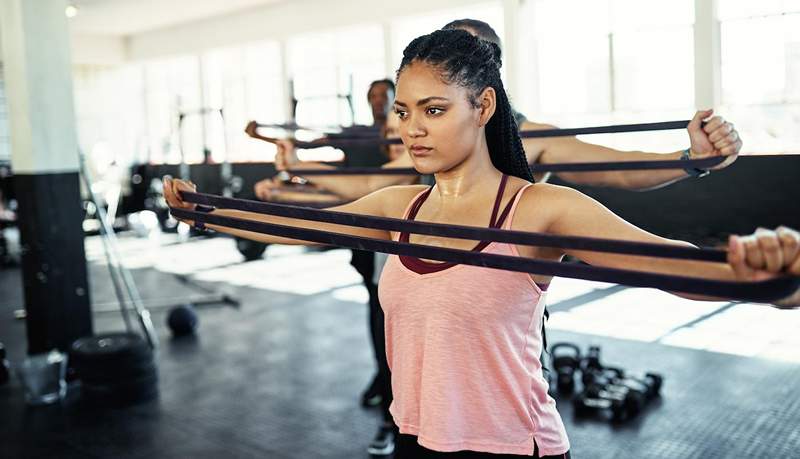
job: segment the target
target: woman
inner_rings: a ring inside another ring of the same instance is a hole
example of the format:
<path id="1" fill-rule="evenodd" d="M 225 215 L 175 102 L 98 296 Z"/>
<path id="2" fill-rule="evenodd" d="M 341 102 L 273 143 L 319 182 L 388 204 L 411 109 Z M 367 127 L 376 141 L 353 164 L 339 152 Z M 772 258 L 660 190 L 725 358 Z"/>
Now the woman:
<path id="1" fill-rule="evenodd" d="M 540 370 L 541 326 L 547 277 L 391 256 L 380 279 L 380 295 L 385 314 L 387 356 L 392 372 L 394 399 L 391 410 L 401 433 L 395 457 L 430 457 L 452 453 L 477 457 L 490 454 L 565 457 L 570 449 L 566 433 Z M 533 182 L 500 75 L 500 48 L 460 30 L 442 30 L 417 38 L 407 47 L 399 70 L 395 110 L 401 119 L 400 134 L 419 173 L 436 175 L 436 186 L 411 185 L 386 188 L 333 210 L 458 225 L 489 226 L 525 231 L 681 245 L 689 244 L 655 236 L 627 223 L 595 201 L 572 189 Z M 366 228 L 350 228 L 230 210 L 217 210 L 222 215 L 377 238 L 557 261 L 568 254 L 594 265 L 718 279 L 758 280 L 785 272 L 800 276 L 800 233 L 784 228 L 730 239 L 728 265 L 550 248 L 514 246 L 500 243 L 480 244 L 431 236 L 399 234 Z M 164 192 L 171 206 L 190 208 L 176 193 L 194 188 L 182 181 L 167 181 Z M 209 225 L 214 229 L 265 242 L 297 244 L 303 242 Z M 782 307 L 800 307 L 800 291 L 776 304 Z M 680 294 L 700 301 L 712 298 Z"/>

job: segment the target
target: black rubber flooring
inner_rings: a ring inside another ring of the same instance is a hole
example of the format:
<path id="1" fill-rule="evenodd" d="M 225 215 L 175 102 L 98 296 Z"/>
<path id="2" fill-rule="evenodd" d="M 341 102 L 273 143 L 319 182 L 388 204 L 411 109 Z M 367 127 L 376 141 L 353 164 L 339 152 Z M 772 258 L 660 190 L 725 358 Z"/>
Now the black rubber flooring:
<path id="1" fill-rule="evenodd" d="M 197 339 L 172 340 L 164 323 L 165 311 L 152 311 L 162 344 L 159 354 L 160 399 L 126 409 L 89 410 L 69 400 L 60 406 L 29 408 L 24 405 L 21 386 L 16 379 L 0 389 L 0 458 L 367 458 L 366 447 L 379 422 L 379 413 L 358 407 L 359 394 L 372 377 L 373 362 L 367 336 L 367 307 L 359 302 L 337 299 L 327 291 L 307 296 L 219 283 L 242 301 L 241 307 L 200 308 L 200 329 Z M 631 369 L 656 370 L 667 375 L 662 399 L 633 421 L 618 426 L 602 420 L 574 418 L 569 400 L 558 400 L 576 458 L 697 458 L 800 457 L 800 400 L 795 387 L 800 378 L 800 365 L 556 330 L 549 331 L 550 343 L 567 339 L 583 346 L 601 344 L 605 361 Z M 12 361 L 19 362 L 24 355 L 24 322 L 13 319 L 13 310 L 22 305 L 20 270 L 4 269 L 0 271 L 0 340 L 6 344 Z M 198 294 L 170 274 L 143 266 L 133 272 L 145 298 Z M 94 302 L 113 301 L 104 266 L 93 261 L 90 266 Z M 99 331 L 122 329 L 122 322 L 117 314 L 96 314 L 94 327 Z M 343 262 L 341 270 L 352 269 Z"/>

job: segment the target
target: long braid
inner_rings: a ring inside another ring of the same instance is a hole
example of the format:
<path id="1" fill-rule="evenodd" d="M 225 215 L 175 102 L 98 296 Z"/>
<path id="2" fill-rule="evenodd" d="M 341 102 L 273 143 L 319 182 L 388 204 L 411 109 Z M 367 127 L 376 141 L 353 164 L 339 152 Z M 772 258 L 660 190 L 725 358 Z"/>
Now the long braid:
<path id="1" fill-rule="evenodd" d="M 502 82 L 498 76 L 497 81 L 492 85 L 497 95 L 497 108 L 495 114 L 488 124 L 486 129 L 487 143 L 498 146 L 502 148 L 502 154 L 490 154 L 494 165 L 500 170 L 529 181 L 534 181 L 524 150 L 515 118 Z"/>

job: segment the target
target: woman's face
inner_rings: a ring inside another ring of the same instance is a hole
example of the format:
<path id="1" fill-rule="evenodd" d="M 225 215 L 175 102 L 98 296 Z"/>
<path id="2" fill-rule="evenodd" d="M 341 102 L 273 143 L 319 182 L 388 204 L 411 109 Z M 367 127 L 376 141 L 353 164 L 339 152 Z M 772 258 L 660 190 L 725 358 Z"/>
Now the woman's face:
<path id="1" fill-rule="evenodd" d="M 384 134 L 387 139 L 395 139 L 400 138 L 400 118 L 394 111 L 390 111 L 384 129 Z M 388 154 L 390 161 L 392 161 L 408 153 L 407 152 L 406 147 L 402 144 L 390 144 L 388 147 Z"/>
<path id="2" fill-rule="evenodd" d="M 405 68 L 399 76 L 394 109 L 399 118 L 400 136 L 413 161 L 415 169 L 422 174 L 430 174 L 448 171 L 462 163 L 480 144 L 483 134 L 482 110 L 472 106 L 468 99 L 468 90 L 458 85 L 445 83 L 436 69 L 428 64 L 420 62 L 414 62 Z"/>

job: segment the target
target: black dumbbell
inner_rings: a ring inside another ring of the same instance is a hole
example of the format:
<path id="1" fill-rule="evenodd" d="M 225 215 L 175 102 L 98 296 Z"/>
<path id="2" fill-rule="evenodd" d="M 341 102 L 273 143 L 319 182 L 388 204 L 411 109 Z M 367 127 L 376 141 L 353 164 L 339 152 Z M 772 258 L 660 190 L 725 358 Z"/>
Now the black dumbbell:
<path id="1" fill-rule="evenodd" d="M 622 378 L 622 377 L 615 383 L 624 385 L 642 393 L 646 400 L 648 401 L 660 396 L 660 390 L 663 384 L 663 376 L 657 373 L 647 372 L 643 378 L 629 376 Z"/>
<path id="2" fill-rule="evenodd" d="M 644 399 L 640 393 L 628 389 L 627 387 L 613 384 L 604 386 L 593 384 L 586 387 L 573 401 L 577 415 L 582 416 L 595 412 L 602 411 L 610 411 L 612 421 L 621 422 L 636 416 L 641 410 L 644 404 Z"/>
<path id="3" fill-rule="evenodd" d="M 600 386 L 593 385 L 587 387 L 573 399 L 573 403 L 575 410 L 575 414 L 579 416 L 585 416 L 603 411 L 609 411 L 613 419 L 621 421 L 627 419 L 628 415 L 628 409 L 625 403 L 625 395 L 615 391 L 609 391 Z"/>
<path id="4" fill-rule="evenodd" d="M 587 370 L 583 369 L 582 380 L 584 387 L 595 386 L 606 386 L 613 383 L 615 380 L 626 377 L 625 376 L 624 370 L 618 367 L 609 366 L 597 369 Z"/>
<path id="5" fill-rule="evenodd" d="M 563 394 L 573 394 L 575 387 L 575 371 L 579 368 L 581 360 L 580 351 L 579 347 L 573 343 L 561 342 L 551 346 L 550 351 L 552 358 L 552 367 L 557 376 L 557 387 L 559 392 Z"/>

